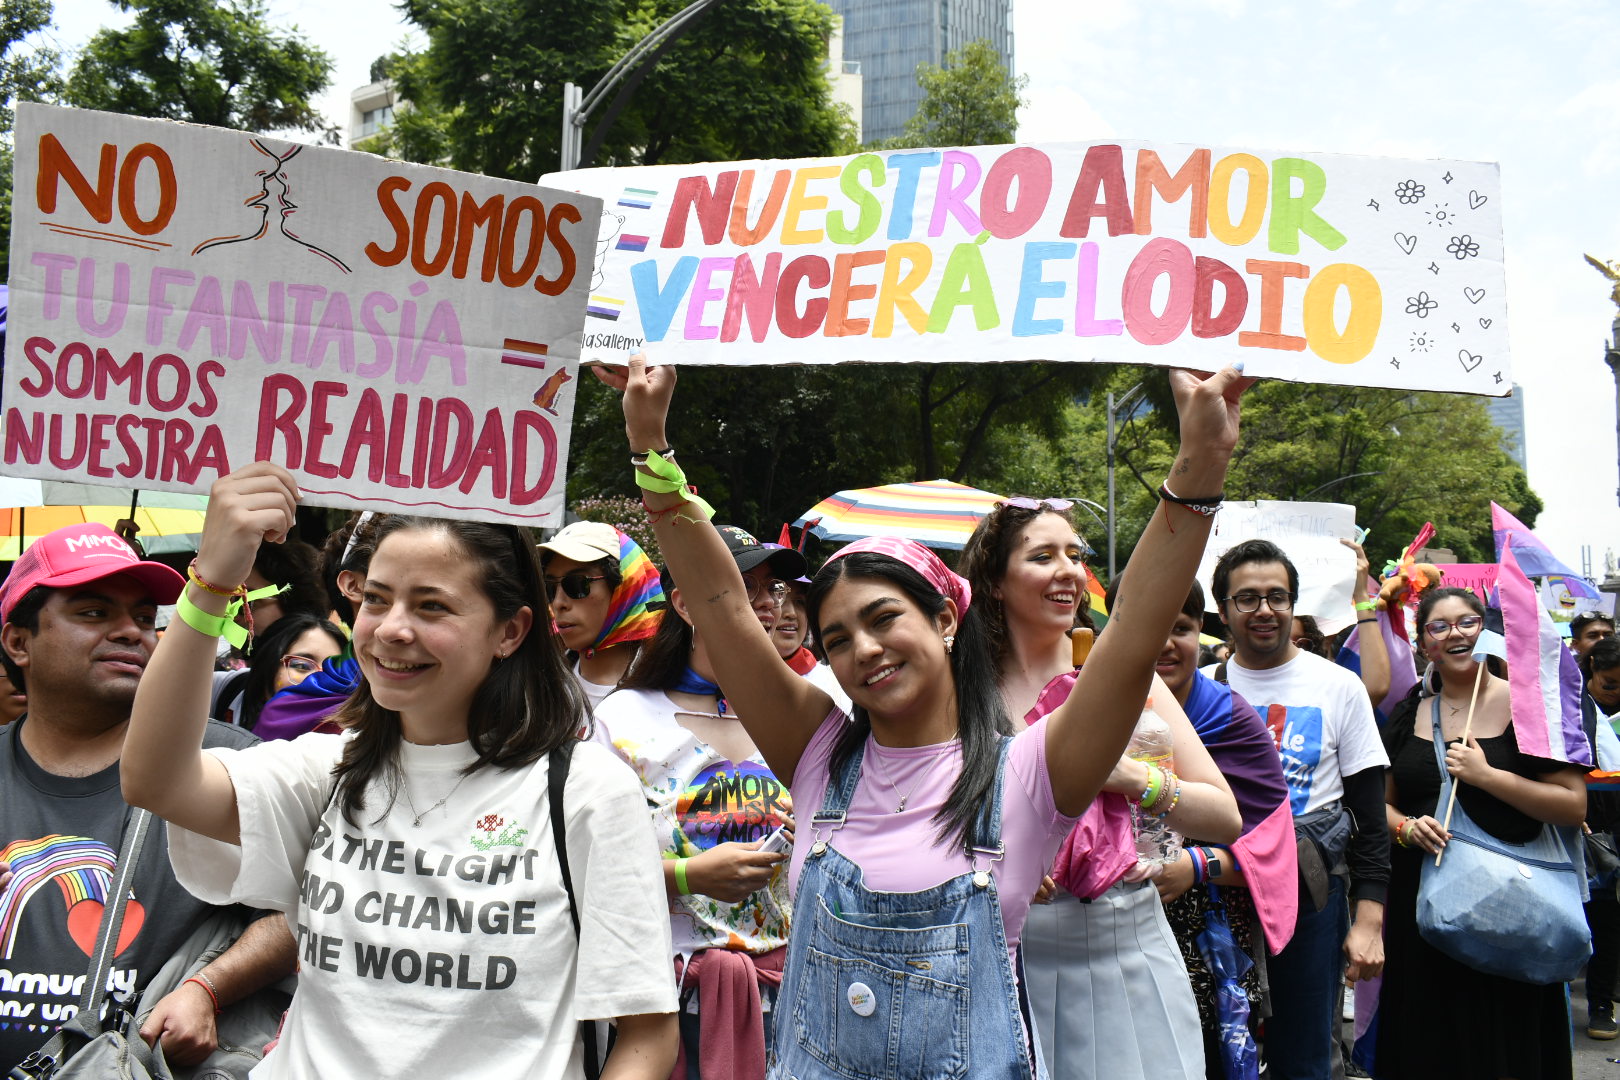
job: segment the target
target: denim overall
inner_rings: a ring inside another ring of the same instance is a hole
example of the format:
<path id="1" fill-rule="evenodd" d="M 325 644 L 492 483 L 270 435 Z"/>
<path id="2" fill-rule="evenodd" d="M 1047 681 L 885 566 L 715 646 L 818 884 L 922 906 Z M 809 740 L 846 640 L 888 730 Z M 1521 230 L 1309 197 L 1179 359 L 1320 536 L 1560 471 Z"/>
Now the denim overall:
<path id="1" fill-rule="evenodd" d="M 812 819 L 808 852 L 799 880 L 783 983 L 777 1005 L 768 1080 L 952 1080 L 960 1077 L 1046 1080 L 1044 1068 L 1033 1062 L 1018 991 L 1013 975 L 991 864 L 1001 858 L 1002 785 L 1010 739 L 1002 739 L 995 791 L 980 817 L 971 871 L 920 893 L 875 892 L 864 888 L 861 869 L 828 843 L 842 825 L 861 774 L 864 742 L 830 783 L 823 807 Z"/>

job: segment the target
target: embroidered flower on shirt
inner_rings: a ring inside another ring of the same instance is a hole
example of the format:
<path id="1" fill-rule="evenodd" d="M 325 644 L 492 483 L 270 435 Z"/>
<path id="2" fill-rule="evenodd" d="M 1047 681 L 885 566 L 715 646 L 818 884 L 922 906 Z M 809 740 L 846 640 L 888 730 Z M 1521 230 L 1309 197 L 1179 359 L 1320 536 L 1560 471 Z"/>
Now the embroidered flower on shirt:
<path id="1" fill-rule="evenodd" d="M 520 827 L 514 822 L 508 824 L 502 816 L 495 814 L 485 814 L 474 823 L 475 829 L 484 834 L 482 838 L 476 835 L 470 837 L 470 842 L 478 851 L 487 851 L 498 846 L 523 847 L 522 838 L 527 835 L 528 830 Z"/>

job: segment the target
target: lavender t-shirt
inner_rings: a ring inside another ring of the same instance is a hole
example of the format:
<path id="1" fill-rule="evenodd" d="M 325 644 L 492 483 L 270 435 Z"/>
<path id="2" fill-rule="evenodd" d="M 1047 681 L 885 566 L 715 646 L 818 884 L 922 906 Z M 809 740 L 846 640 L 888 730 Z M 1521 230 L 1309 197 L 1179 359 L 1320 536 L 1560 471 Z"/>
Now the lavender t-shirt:
<path id="1" fill-rule="evenodd" d="M 863 869 L 865 887 L 875 891 L 916 893 L 973 870 L 970 860 L 955 840 L 941 845 L 933 815 L 944 804 L 961 770 L 961 741 L 909 748 L 884 747 L 868 736 L 860 777 L 843 826 L 829 837 L 832 846 Z M 1017 946 L 1033 895 L 1052 864 L 1057 847 L 1079 819 L 1057 812 L 1045 758 L 1045 718 L 1016 735 L 1009 750 L 1002 814 L 1003 859 L 992 864 L 1009 948 Z M 836 708 L 816 731 L 801 758 L 790 788 L 798 824 L 790 871 L 790 889 L 796 893 L 803 862 L 817 835 L 811 816 L 821 808 L 829 783 L 829 759 L 849 719 Z M 903 794 L 906 810 L 895 813 Z"/>

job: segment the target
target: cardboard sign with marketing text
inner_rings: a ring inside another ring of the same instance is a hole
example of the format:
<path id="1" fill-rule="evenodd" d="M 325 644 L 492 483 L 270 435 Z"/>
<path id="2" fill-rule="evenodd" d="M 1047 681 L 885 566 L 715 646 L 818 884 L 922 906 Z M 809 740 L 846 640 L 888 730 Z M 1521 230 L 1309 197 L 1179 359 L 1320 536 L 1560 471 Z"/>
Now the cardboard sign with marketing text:
<path id="1" fill-rule="evenodd" d="M 590 197 L 220 129 L 26 104 L 18 112 L 1 473 L 175 491 L 205 491 L 216 477 L 254 460 L 273 460 L 291 470 L 309 502 L 540 525 L 560 524 L 574 384 L 600 204 Z"/>
<path id="2" fill-rule="evenodd" d="M 665 362 L 713 364 L 1017 360 L 1107 361 L 1214 368 L 1241 360 L 1249 374 L 1292 380 L 1503 395 L 1510 391 L 1498 170 L 1494 164 L 1255 151 L 1139 142 L 871 151 L 842 158 L 596 169 L 549 175 L 542 182 L 599 196 L 604 206 L 582 356 L 616 363 L 643 346 Z"/>
<path id="3" fill-rule="evenodd" d="M 1299 573 L 1299 595 L 1292 613 L 1316 617 L 1325 631 L 1331 634 L 1354 619 L 1353 595 L 1356 562 L 1354 553 L 1340 541 L 1357 537 L 1354 507 L 1345 504 L 1263 501 L 1226 502 L 1218 513 L 1199 568 L 1198 580 L 1206 589 L 1206 610 L 1219 612 L 1218 600 L 1210 587 L 1216 562 L 1228 549 L 1246 540 L 1268 540 L 1282 549 Z"/>

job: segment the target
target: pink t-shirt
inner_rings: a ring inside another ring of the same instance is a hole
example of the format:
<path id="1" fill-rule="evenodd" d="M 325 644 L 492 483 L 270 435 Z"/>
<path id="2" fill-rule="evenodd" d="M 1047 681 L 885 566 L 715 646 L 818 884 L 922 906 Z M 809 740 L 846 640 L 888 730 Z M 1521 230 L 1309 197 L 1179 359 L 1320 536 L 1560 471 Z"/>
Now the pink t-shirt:
<path id="1" fill-rule="evenodd" d="M 886 748 L 868 736 L 861 774 L 842 827 L 828 837 L 832 846 L 863 869 L 865 887 L 875 891 L 916 893 L 973 870 L 970 859 L 957 842 L 941 845 L 934 813 L 944 804 L 961 770 L 961 741 L 911 748 Z M 1057 812 L 1045 758 L 1045 719 L 1039 720 L 1015 737 L 1009 750 L 1002 814 L 1003 859 L 992 864 L 1009 949 L 1018 944 L 1031 900 L 1059 845 L 1078 820 Z M 804 861 L 816 837 L 811 815 L 820 810 L 829 784 L 829 759 L 849 719 L 836 708 L 816 731 L 799 762 L 791 788 L 797 828 L 790 869 L 790 888 L 795 894 Z M 894 812 L 905 794 L 906 811 Z"/>

